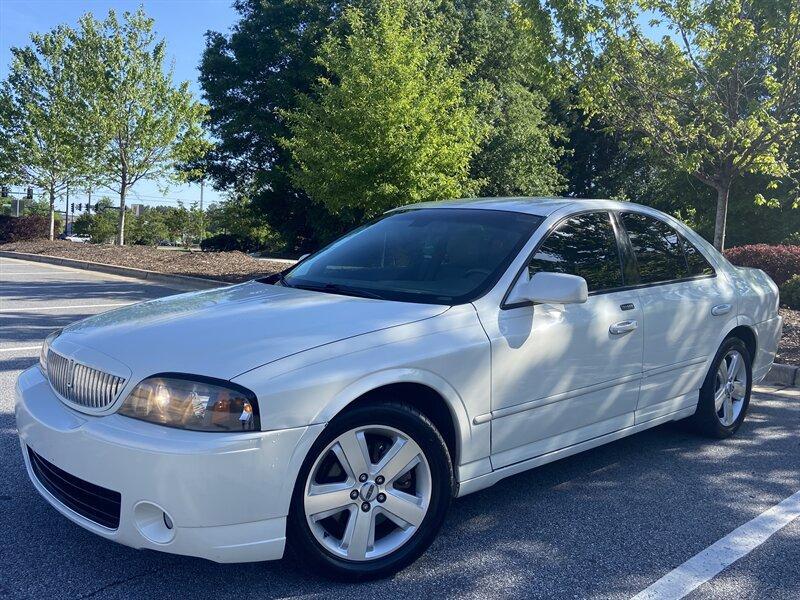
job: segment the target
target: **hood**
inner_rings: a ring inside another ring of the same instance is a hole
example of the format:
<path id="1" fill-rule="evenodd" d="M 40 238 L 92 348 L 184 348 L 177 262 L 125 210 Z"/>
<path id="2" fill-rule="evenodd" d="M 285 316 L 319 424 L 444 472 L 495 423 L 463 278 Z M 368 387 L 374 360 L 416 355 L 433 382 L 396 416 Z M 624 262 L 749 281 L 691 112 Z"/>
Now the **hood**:
<path id="1" fill-rule="evenodd" d="M 446 306 L 397 302 L 345 296 L 269 285 L 254 281 L 229 287 L 172 296 L 144 302 L 96 315 L 68 326 L 54 342 L 53 348 L 76 358 L 80 348 L 85 348 L 126 366 L 135 379 L 161 372 L 180 372 L 230 379 L 246 371 L 290 355 L 347 338 L 436 316 L 447 310 Z"/>

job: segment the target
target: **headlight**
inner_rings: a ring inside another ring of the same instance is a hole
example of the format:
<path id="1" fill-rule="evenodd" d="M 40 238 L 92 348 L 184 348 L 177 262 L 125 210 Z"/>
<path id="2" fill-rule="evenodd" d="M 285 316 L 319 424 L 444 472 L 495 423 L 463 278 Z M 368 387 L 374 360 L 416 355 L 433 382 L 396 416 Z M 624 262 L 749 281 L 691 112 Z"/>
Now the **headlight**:
<path id="1" fill-rule="evenodd" d="M 47 359 L 50 347 L 53 341 L 61 334 L 61 330 L 57 330 L 49 334 L 45 339 L 43 343 L 42 347 L 40 351 L 39 361 L 39 365 L 43 372 L 47 375 Z"/>
<path id="2" fill-rule="evenodd" d="M 144 379 L 127 397 L 117 413 L 130 417 L 167 426 L 197 431 L 224 432 L 254 431 L 260 429 L 260 424 L 257 401 L 254 394 L 245 388 L 229 382 L 188 375 L 163 374 Z"/>

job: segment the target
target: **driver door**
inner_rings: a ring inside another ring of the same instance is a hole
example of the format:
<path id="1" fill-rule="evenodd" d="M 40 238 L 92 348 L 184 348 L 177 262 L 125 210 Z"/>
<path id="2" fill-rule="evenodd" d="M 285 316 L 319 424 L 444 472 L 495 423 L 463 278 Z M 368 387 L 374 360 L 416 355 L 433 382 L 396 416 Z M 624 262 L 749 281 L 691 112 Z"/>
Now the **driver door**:
<path id="1" fill-rule="evenodd" d="M 643 356 L 642 313 L 636 292 L 625 290 L 622 254 L 610 212 L 597 211 L 570 216 L 560 222 L 543 241 L 528 264 L 530 274 L 545 271 L 579 275 L 587 280 L 589 295 L 587 303 L 565 305 L 547 304 L 506 306 L 494 313 L 495 323 L 485 323 L 492 316 L 480 315 L 491 341 L 492 365 L 492 465 L 495 469 L 538 456 L 633 425 L 640 384 Z"/>

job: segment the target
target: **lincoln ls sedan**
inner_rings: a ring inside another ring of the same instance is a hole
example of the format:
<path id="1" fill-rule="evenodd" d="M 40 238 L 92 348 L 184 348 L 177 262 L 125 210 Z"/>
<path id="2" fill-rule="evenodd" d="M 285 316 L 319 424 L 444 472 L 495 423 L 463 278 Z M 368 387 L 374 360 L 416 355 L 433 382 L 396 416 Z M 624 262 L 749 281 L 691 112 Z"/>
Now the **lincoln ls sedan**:
<path id="1" fill-rule="evenodd" d="M 631 203 L 550 198 L 505 198 L 417 204 L 390 211 L 276 275 L 232 286 L 151 300 L 90 317 L 47 336 L 38 365 L 21 373 L 16 388 L 16 417 L 24 461 L 33 486 L 62 515 L 94 533 L 129 546 L 229 562 L 276 560 L 289 548 L 314 571 L 354 580 L 388 576 L 419 558 L 438 533 L 451 499 L 486 488 L 506 477 L 671 421 L 684 420 L 700 434 L 721 439 L 735 434 L 747 414 L 752 385 L 766 376 L 782 329 L 776 284 L 760 270 L 734 267 L 700 236 L 668 215 Z"/>

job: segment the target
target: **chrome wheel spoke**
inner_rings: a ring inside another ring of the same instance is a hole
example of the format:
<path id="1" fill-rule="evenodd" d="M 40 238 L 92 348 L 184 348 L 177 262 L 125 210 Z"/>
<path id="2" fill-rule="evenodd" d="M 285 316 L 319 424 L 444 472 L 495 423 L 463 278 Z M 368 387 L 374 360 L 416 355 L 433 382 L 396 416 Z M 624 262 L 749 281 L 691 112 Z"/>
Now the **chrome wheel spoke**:
<path id="1" fill-rule="evenodd" d="M 401 492 L 397 490 L 392 490 L 387 493 L 385 502 L 381 505 L 387 517 L 402 527 L 412 526 L 417 527 L 421 524 L 427 512 L 422 500 L 412 495 Z"/>
<path id="2" fill-rule="evenodd" d="M 391 482 L 411 470 L 419 461 L 421 450 L 417 444 L 412 440 L 408 439 L 397 439 L 394 444 L 376 467 L 376 471 L 384 477 L 387 482 Z"/>
<path id="3" fill-rule="evenodd" d="M 737 353 L 732 354 L 730 365 L 729 364 L 727 371 L 727 382 L 732 383 L 738 376 L 742 361 L 741 360 L 741 356 Z"/>
<path id="4" fill-rule="evenodd" d="M 731 397 L 726 395 L 723 405 L 723 424 L 729 425 L 734 421 L 733 414 L 733 403 Z"/>
<path id="5" fill-rule="evenodd" d="M 723 405 L 726 395 L 725 387 L 721 386 L 715 393 L 715 408 L 718 413 L 722 409 Z"/>
<path id="6" fill-rule="evenodd" d="M 344 457 L 345 462 L 344 467 L 349 470 L 352 478 L 358 480 L 359 475 L 363 473 L 369 473 L 371 463 L 364 433 L 363 431 L 359 431 L 355 432 L 351 431 L 339 438 L 338 445 Z"/>
<path id="7" fill-rule="evenodd" d="M 743 382 L 735 381 L 733 385 L 733 390 L 732 394 L 735 400 L 743 400 L 746 393 L 746 384 Z"/>
<path id="8" fill-rule="evenodd" d="M 346 483 L 312 485 L 305 499 L 305 506 L 306 514 L 315 520 L 322 519 L 342 511 L 355 502 L 349 497 L 352 487 Z"/>
<path id="9" fill-rule="evenodd" d="M 346 552 L 348 558 L 355 560 L 361 560 L 365 559 L 368 552 L 373 548 L 375 531 L 374 524 L 374 511 L 364 512 L 358 509 L 354 509 L 350 515 L 341 545 Z"/>

